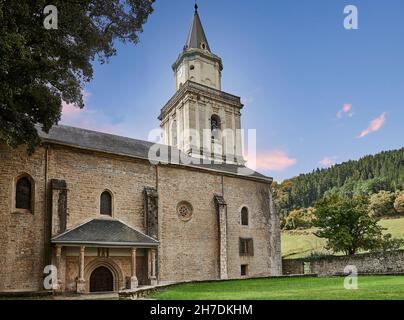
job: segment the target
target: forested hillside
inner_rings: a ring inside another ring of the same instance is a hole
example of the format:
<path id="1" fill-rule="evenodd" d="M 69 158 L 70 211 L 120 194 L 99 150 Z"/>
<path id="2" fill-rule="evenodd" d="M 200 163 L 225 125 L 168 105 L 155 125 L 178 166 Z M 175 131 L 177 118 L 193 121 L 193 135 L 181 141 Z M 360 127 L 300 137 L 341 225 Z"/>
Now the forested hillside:
<path id="1" fill-rule="evenodd" d="M 394 191 L 404 189 L 404 147 L 398 150 L 387 151 L 374 155 L 366 156 L 356 161 L 350 161 L 335 165 L 327 169 L 318 169 L 308 174 L 302 174 L 297 177 L 284 181 L 280 184 L 274 183 L 274 196 L 284 215 L 292 209 L 310 207 L 327 193 L 360 194 L 370 194 L 375 193 L 381 190 Z"/>

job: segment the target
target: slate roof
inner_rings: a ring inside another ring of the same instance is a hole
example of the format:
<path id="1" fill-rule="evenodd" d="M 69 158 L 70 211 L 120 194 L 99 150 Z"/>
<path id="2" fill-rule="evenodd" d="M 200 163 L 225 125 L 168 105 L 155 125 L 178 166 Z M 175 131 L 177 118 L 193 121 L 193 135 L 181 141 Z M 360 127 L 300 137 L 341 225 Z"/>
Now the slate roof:
<path id="1" fill-rule="evenodd" d="M 77 245 L 81 244 L 86 245 L 101 245 L 121 247 L 140 246 L 148 247 L 152 246 L 156 246 L 160 243 L 158 241 L 138 231 L 119 220 L 108 218 L 95 218 L 61 234 L 53 238 L 51 242 L 55 244 L 73 245 Z"/>
<path id="2" fill-rule="evenodd" d="M 79 147 L 87 149 L 106 152 L 115 154 L 132 156 L 147 159 L 149 150 L 153 143 L 145 141 L 118 136 L 84 129 L 62 125 L 58 125 L 52 127 L 48 134 L 37 128 L 39 136 L 46 142 L 53 142 L 57 144 L 60 144 Z"/>
<path id="3" fill-rule="evenodd" d="M 210 49 L 199 15 L 197 9 L 197 5 L 195 5 L 195 11 L 192 23 L 190 29 L 186 44 L 184 48 L 185 50 L 188 49 L 195 48 L 200 49 L 203 42 L 206 46 L 206 48 L 210 53 Z"/>
<path id="4" fill-rule="evenodd" d="M 88 150 L 110 153 L 116 155 L 120 155 L 149 160 L 149 151 L 151 147 L 156 145 L 156 143 L 109 134 L 73 127 L 61 125 L 57 125 L 52 127 L 49 133 L 45 133 L 37 126 L 38 133 L 43 142 L 75 147 Z M 158 145 L 163 150 L 167 150 L 169 154 L 169 164 L 179 165 L 191 168 L 195 168 L 239 176 L 239 177 L 252 178 L 271 182 L 272 178 L 268 177 L 243 166 L 223 163 L 221 164 L 216 164 L 212 162 L 206 163 L 200 163 L 199 159 L 192 158 L 186 155 L 176 148 L 165 145 Z M 170 156 L 175 154 L 177 156 L 171 159 Z M 180 159 L 188 159 L 189 161 L 183 161 Z M 188 164 L 190 160 L 193 164 Z"/>

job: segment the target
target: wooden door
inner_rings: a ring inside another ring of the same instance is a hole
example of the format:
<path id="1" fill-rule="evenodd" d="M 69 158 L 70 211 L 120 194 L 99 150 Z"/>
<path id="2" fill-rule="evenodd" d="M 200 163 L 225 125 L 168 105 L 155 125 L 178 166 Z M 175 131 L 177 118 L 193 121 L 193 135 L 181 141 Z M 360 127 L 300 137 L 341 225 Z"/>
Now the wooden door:
<path id="1" fill-rule="evenodd" d="M 92 273 L 90 277 L 90 292 L 110 292 L 114 290 L 113 287 L 113 276 L 111 272 L 108 268 L 104 267 L 97 267 Z"/>

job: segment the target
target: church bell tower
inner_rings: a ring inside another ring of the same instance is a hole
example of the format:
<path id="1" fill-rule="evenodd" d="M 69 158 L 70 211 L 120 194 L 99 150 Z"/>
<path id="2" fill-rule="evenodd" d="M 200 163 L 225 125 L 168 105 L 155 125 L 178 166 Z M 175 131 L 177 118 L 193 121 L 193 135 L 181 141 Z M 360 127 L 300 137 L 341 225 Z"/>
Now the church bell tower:
<path id="1" fill-rule="evenodd" d="M 184 49 L 172 67 L 175 73 L 176 85 L 176 90 L 179 90 L 188 80 L 203 84 L 216 89 L 221 90 L 221 72 L 223 67 L 221 58 L 213 54 L 210 49 L 198 12 L 198 6 L 196 5 L 193 19 L 187 40 Z"/>
<path id="2" fill-rule="evenodd" d="M 225 162 L 231 164 L 243 164 L 241 134 L 241 111 L 243 107 L 240 98 L 222 91 L 221 76 L 223 65 L 220 57 L 212 53 L 199 16 L 197 3 L 195 6 L 195 11 L 185 46 L 173 66 L 176 88 L 176 93 L 161 110 L 159 118 L 163 131 L 164 143 L 176 147 L 192 157 L 221 163 Z"/>

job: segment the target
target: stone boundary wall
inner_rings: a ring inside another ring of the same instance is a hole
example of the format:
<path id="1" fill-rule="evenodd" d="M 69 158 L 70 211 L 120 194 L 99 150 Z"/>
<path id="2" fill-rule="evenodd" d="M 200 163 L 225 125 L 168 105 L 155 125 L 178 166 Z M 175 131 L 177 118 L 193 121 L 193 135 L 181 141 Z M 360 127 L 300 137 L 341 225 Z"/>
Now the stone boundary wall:
<path id="1" fill-rule="evenodd" d="M 356 266 L 359 274 L 397 274 L 404 273 L 404 250 L 397 250 L 399 251 L 380 252 L 361 254 L 350 256 L 331 256 L 320 258 L 283 259 L 283 275 L 302 274 L 316 274 L 320 276 L 325 276 L 342 275 L 346 266 L 351 265 Z"/>

